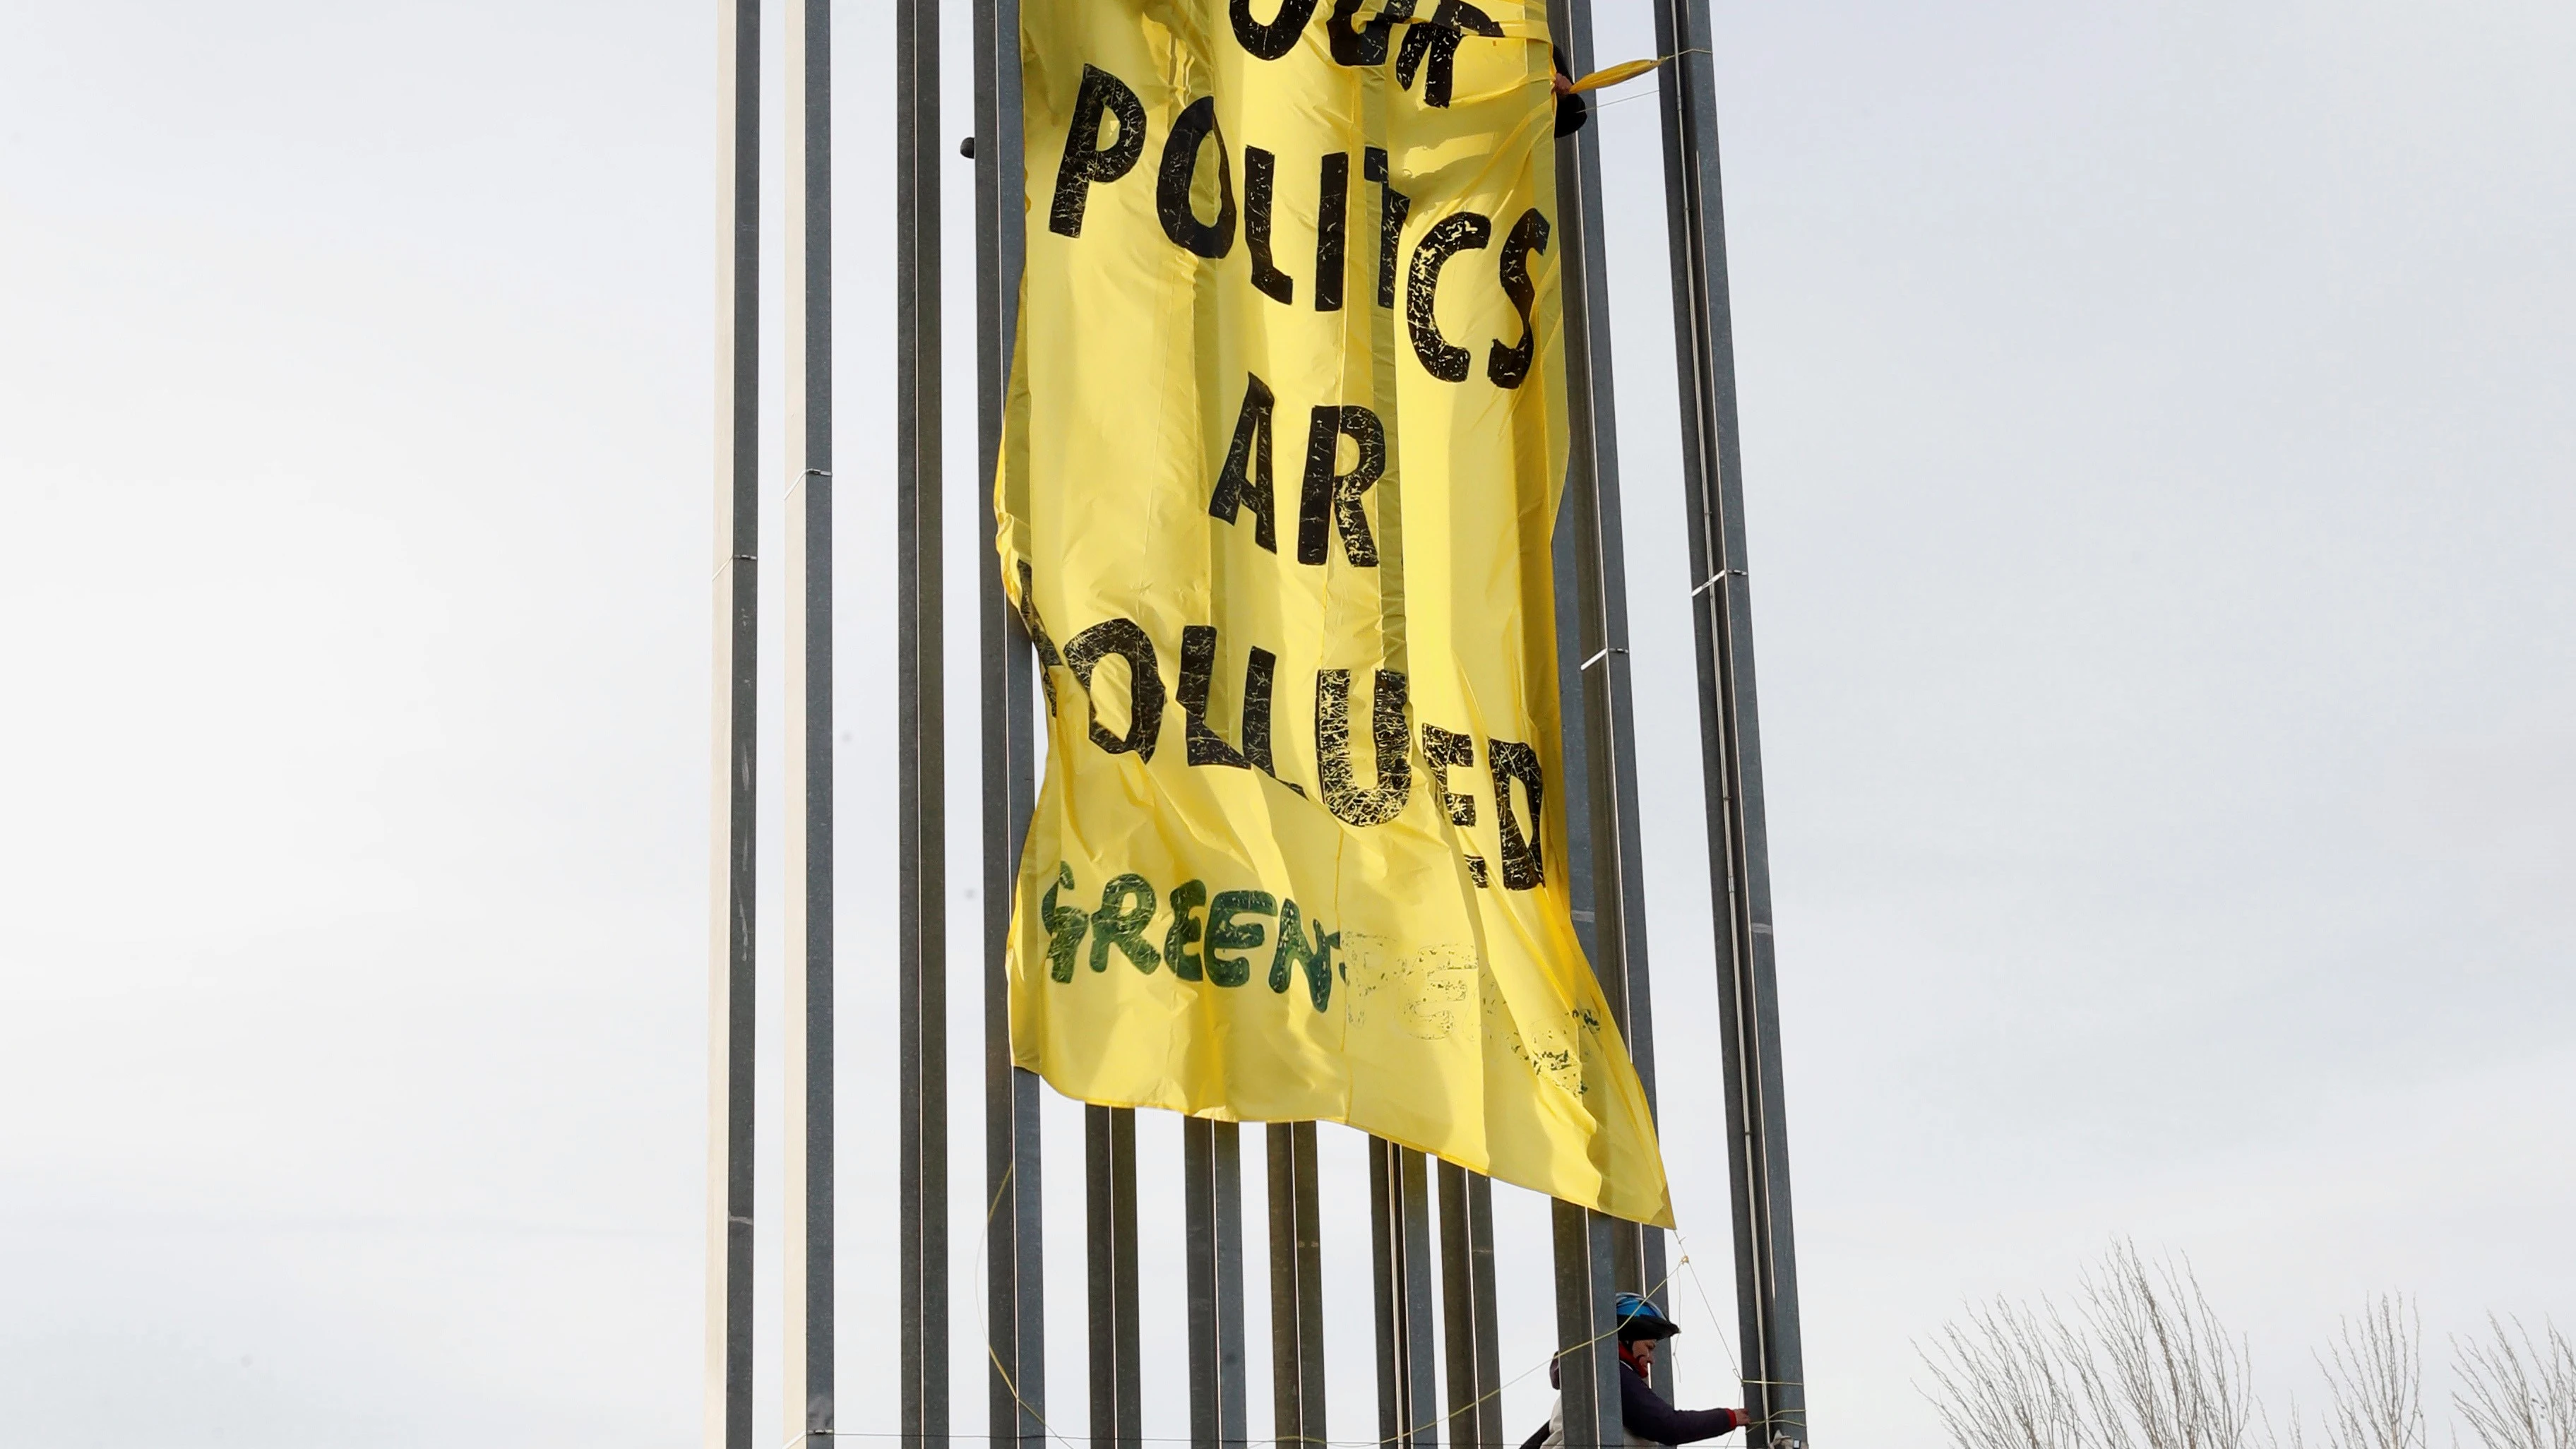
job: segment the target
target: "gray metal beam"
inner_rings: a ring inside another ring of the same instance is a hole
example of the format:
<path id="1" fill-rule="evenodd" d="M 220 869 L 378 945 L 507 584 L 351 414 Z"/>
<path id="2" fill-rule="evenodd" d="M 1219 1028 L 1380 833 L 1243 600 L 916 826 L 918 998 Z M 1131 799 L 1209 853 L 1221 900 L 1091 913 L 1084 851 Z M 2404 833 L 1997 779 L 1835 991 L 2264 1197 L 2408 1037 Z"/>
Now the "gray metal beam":
<path id="1" fill-rule="evenodd" d="M 800 952 L 787 977 L 784 1283 L 784 1419 L 791 1446 L 829 1436 L 835 1427 L 833 1276 L 833 1000 L 832 395 L 829 0 L 793 0 L 788 31 L 787 437 L 792 478 L 787 500 L 788 604 L 787 793 L 800 812 L 788 835 L 788 935 Z"/>
<path id="2" fill-rule="evenodd" d="M 1437 1449 L 1441 1436 L 1433 1342 L 1432 1253 L 1424 1154 L 1372 1137 L 1369 1147 L 1381 1437 L 1380 1449 Z"/>
<path id="3" fill-rule="evenodd" d="M 1278 1449 L 1321 1449 L 1327 1436 L 1320 1214 L 1314 1122 L 1273 1123 L 1267 1128 L 1269 1153 L 1267 1177 L 1271 1252 L 1272 1363 L 1274 1384 L 1274 1428 Z"/>
<path id="4" fill-rule="evenodd" d="M 947 1005 L 942 408 L 941 189 L 940 84 L 937 0 L 896 0 L 896 437 L 898 728 L 898 990 L 900 1154 L 899 1415 L 904 1449 L 946 1449 L 949 1431 Z"/>
<path id="5" fill-rule="evenodd" d="M 1444 1420 L 1453 1449 L 1506 1449 L 1501 1414 L 1497 1295 L 1491 1180 L 1444 1161 L 1438 1164 L 1443 1330 L 1447 1374 L 1447 1411 Z"/>
<path id="6" fill-rule="evenodd" d="M 1558 143 L 1559 208 L 1562 225 L 1560 264 L 1571 446 L 1566 494 L 1556 538 L 1562 709 L 1566 715 L 1569 867 L 1577 925 L 1652 1110 L 1657 1103 L 1647 946 L 1612 356 L 1598 127 L 1589 126 Z M 1669 1306 L 1663 1233 L 1638 1224 L 1614 1222 L 1612 1262 L 1614 1285 Z M 1551 29 L 1566 49 L 1574 75 L 1594 68 L 1590 0 L 1551 0 Z M 1670 1394 L 1675 1366 L 1668 1356 L 1656 1365 L 1654 1385 Z"/>
<path id="7" fill-rule="evenodd" d="M 1756 1441 L 1803 1443 L 1808 1438 L 1794 1252 L 1743 507 L 1742 472 L 1708 0 L 1655 0 L 1658 52 L 1670 55 L 1659 85 L 1683 440 L 1682 459 L 1701 708 L 1713 896 L 1719 911 L 1721 1043 L 1727 1069 L 1728 1157 L 1733 1191 L 1740 1328 L 1746 1404 L 1756 1417 Z"/>
<path id="8" fill-rule="evenodd" d="M 1091 1432 L 1094 1449 L 1141 1449 L 1141 1362 L 1134 1109 L 1092 1105 L 1085 1108 L 1090 1397 Z"/>
<path id="9" fill-rule="evenodd" d="M 1560 1199 L 1551 1203 L 1560 1353 L 1558 1363 L 1564 1449 L 1627 1449 L 1619 1406 L 1616 1343 L 1612 1335 L 1612 1219 Z"/>
<path id="10" fill-rule="evenodd" d="M 1571 438 L 1567 491 L 1555 543 L 1561 695 L 1568 749 L 1569 878 L 1578 928 L 1652 1110 L 1657 1102 L 1636 772 L 1607 269 L 1600 250 L 1605 233 L 1598 130 L 1590 126 L 1559 142 L 1558 177 L 1563 236 L 1560 262 Z M 1594 1226 L 1609 1233 L 1611 1286 L 1667 1302 L 1664 1237 L 1658 1229 L 1606 1218 Z M 1551 21 L 1576 75 L 1594 68 L 1589 0 L 1553 0 Z M 1668 1357 L 1656 1365 L 1655 1386 L 1670 1393 L 1674 1371 Z"/>
<path id="11" fill-rule="evenodd" d="M 981 665 L 985 1058 L 986 1067 L 990 1432 L 994 1449 L 1039 1449 L 1044 1439 L 1043 1229 L 1037 1077 L 1011 1063 L 1005 964 L 1019 852 L 1034 804 L 1035 680 L 1029 641 L 991 574 L 977 590 Z M 984 490 L 995 476 L 1015 331 L 1023 248 L 1021 84 L 1018 0 L 974 0 L 972 13 L 977 259 L 977 354 L 979 567 L 993 569 L 996 524 Z"/>
<path id="12" fill-rule="evenodd" d="M 1248 1449 L 1245 1325 L 1243 1307 L 1242 1210 L 1238 1123 L 1182 1118 L 1183 1140 L 1190 1422 L 1192 1449 Z"/>
<path id="13" fill-rule="evenodd" d="M 753 1233 L 756 975 L 755 944 L 759 464 L 758 334 L 760 0 L 721 0 L 718 287 L 716 374 L 717 453 L 714 488 L 712 878 L 710 965 L 706 1369 L 703 1439 L 707 1449 L 752 1449 Z"/>

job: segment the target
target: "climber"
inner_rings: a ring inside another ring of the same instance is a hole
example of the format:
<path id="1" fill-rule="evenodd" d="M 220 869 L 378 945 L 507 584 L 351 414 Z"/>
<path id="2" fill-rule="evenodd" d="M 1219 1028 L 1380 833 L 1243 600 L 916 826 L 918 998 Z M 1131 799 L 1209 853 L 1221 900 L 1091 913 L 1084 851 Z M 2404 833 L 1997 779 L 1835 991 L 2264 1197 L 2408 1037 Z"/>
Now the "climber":
<path id="1" fill-rule="evenodd" d="M 1559 137 L 1569 136 L 1580 130 L 1589 117 L 1589 106 L 1585 97 L 1573 90 L 1574 79 L 1568 74 L 1566 60 L 1561 47 L 1551 46 L 1553 67 L 1552 76 L 1552 91 L 1556 99 L 1555 135 Z"/>
<path id="2" fill-rule="evenodd" d="M 1713 1438 L 1746 1426 L 1751 1421 L 1743 1409 L 1675 1410 L 1647 1381 L 1661 1340 L 1681 1331 L 1640 1295 L 1622 1292 L 1614 1298 L 1620 1367 L 1619 1421 L 1629 1444 L 1682 1445 Z M 1523 1444 L 1522 1449 L 1564 1449 L 1562 1397 L 1548 1421 Z M 1551 1382 L 1558 1381 L 1558 1365 L 1550 1363 Z"/>

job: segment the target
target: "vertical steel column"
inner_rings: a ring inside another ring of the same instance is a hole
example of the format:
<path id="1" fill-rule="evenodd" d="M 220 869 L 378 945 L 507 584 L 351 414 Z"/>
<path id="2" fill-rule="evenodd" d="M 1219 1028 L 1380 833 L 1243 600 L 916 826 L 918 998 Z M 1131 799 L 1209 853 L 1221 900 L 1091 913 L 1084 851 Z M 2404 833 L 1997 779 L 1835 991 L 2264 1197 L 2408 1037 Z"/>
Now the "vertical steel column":
<path id="1" fill-rule="evenodd" d="M 900 1287 L 900 1421 L 904 1449 L 945 1449 L 949 1430 L 946 893 L 943 525 L 940 74 L 937 0 L 897 0 L 895 17 L 896 107 L 897 508 L 899 844 Z"/>
<path id="2" fill-rule="evenodd" d="M 1612 1313 L 1612 1220 L 1596 1212 L 1560 1200 L 1552 1203 L 1563 1442 L 1566 1449 L 1625 1449 Z"/>
<path id="3" fill-rule="evenodd" d="M 1373 1137 L 1369 1141 L 1381 1449 L 1438 1449 L 1440 1416 L 1433 1349 L 1430 1217 L 1423 1154 Z"/>
<path id="4" fill-rule="evenodd" d="M 1657 1097 L 1647 950 L 1609 308 L 1598 126 L 1589 126 L 1558 143 L 1559 212 L 1563 223 L 1560 260 L 1571 447 L 1565 502 L 1556 539 L 1562 702 L 1566 714 L 1569 868 L 1577 925 L 1652 1110 Z M 1613 1284 L 1668 1306 L 1665 1241 L 1659 1228 L 1613 1221 Z M 1551 25 L 1578 76 L 1594 68 L 1590 0 L 1551 0 Z M 1672 1360 L 1665 1356 L 1656 1365 L 1654 1384 L 1669 1394 L 1674 1381 Z"/>
<path id="5" fill-rule="evenodd" d="M 987 1124 L 989 1405 L 992 1449 L 1039 1449 L 1046 1435 L 1042 1207 L 1037 1078 L 1011 1062 L 1005 966 L 1018 856 L 1034 803 L 1033 731 L 1035 682 L 1029 640 L 989 574 L 978 594 L 981 665 L 985 1051 Z M 1020 39 L 1018 0 L 973 0 L 978 350 L 977 354 L 979 567 L 994 568 L 995 523 L 987 490 L 996 473 L 1024 251 Z"/>
<path id="6" fill-rule="evenodd" d="M 787 434 L 793 478 L 788 493 L 788 797 L 801 805 L 799 823 L 788 832 L 788 935 L 802 950 L 787 980 L 785 1306 L 784 1420 L 793 1446 L 834 1431 L 833 1006 L 832 392 L 829 0 L 797 0 L 789 6 L 788 79 Z"/>
<path id="7" fill-rule="evenodd" d="M 755 947 L 758 462 L 759 35 L 759 0 L 722 0 L 720 34 L 719 238 L 717 247 L 715 544 L 711 947 L 710 951 L 706 1369 L 703 1440 L 708 1449 L 751 1449 L 756 962 Z"/>
<path id="8" fill-rule="evenodd" d="M 1093 1105 L 1085 1107 L 1090 1389 L 1091 1432 L 1094 1449 L 1141 1449 L 1141 1365 L 1134 1109 Z"/>
<path id="9" fill-rule="evenodd" d="M 1500 1400 L 1499 1344 L 1491 1179 L 1443 1161 L 1438 1166 L 1441 1237 L 1441 1283 L 1447 1375 L 1447 1430 L 1453 1449 L 1505 1449 Z"/>
<path id="10" fill-rule="evenodd" d="M 1239 1125 L 1186 1117 L 1182 1121 L 1184 1154 L 1191 1434 L 1192 1449 L 1248 1449 Z"/>
<path id="11" fill-rule="evenodd" d="M 1652 1110 L 1656 1092 L 1644 915 L 1613 377 L 1598 129 L 1590 126 L 1558 143 L 1559 211 L 1564 223 L 1560 257 L 1571 440 L 1566 496 L 1555 545 L 1562 708 L 1566 716 L 1569 878 L 1577 926 Z M 1607 1238 L 1608 1289 L 1648 1292 L 1658 1303 L 1668 1301 L 1661 1231 L 1594 1215 L 1586 1232 Z M 1576 75 L 1594 68 L 1589 0 L 1552 0 L 1551 22 Z M 1560 1271 L 1588 1276 L 1601 1266 L 1589 1247 L 1577 1261 L 1560 1260 Z M 1669 1393 L 1674 1373 L 1668 1359 L 1657 1364 L 1655 1384 Z M 1604 1394 L 1616 1394 L 1615 1378 L 1600 1385 Z"/>
<path id="12" fill-rule="evenodd" d="M 1315 1123 L 1273 1123 L 1267 1128 L 1275 1433 L 1278 1449 L 1322 1449 L 1326 1437 L 1325 1372 L 1320 1241 L 1321 1237 Z"/>
<path id="13" fill-rule="evenodd" d="M 1659 52 L 1671 55 L 1659 83 L 1683 438 L 1682 454 L 1701 703 L 1712 887 L 1721 914 L 1721 1038 L 1726 1066 L 1741 1341 L 1747 1406 L 1756 1417 L 1756 1440 L 1803 1443 L 1807 1438 L 1782 1079 L 1742 496 L 1742 473 L 1707 0 L 1655 0 Z"/>

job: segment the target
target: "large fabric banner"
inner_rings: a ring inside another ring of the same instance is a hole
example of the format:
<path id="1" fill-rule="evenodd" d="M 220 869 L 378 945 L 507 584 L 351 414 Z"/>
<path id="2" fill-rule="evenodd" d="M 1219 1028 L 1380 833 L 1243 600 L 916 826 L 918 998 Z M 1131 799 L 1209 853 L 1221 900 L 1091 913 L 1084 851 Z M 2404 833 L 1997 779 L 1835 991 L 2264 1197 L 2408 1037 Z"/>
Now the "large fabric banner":
<path id="1" fill-rule="evenodd" d="M 1050 722 L 1045 778 L 1020 867 L 1009 968 L 1014 1058 L 1072 1097 L 1236 1120 L 1335 1119 L 1498 1178 L 1633 1220 L 1670 1223 L 1668 1192 L 1644 1096 L 1572 928 L 1566 882 L 1550 539 L 1566 463 L 1549 48 L 1542 4 L 1367 0 L 1244 0 L 1024 0 L 1027 267 L 997 497 L 1003 582 L 1036 646 Z"/>

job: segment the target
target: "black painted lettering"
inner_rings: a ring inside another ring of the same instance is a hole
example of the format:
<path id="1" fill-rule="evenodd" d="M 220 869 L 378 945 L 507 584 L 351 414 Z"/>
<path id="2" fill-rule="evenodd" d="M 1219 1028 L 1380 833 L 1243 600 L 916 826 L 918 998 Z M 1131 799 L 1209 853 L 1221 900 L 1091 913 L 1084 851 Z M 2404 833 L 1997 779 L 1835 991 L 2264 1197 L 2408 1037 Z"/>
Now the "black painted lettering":
<path id="1" fill-rule="evenodd" d="M 1192 766 L 1211 765 L 1245 769 L 1246 758 L 1206 725 L 1206 714 L 1218 637 L 1216 628 L 1206 625 L 1184 626 L 1178 695 L 1185 712 L 1188 762 Z"/>
<path id="2" fill-rule="evenodd" d="M 1250 0 L 1230 0 L 1229 15 L 1234 35 L 1247 52 L 1262 60 L 1277 60 L 1292 50 L 1317 7 L 1317 0 L 1284 0 L 1273 20 L 1265 24 L 1253 18 Z"/>
<path id="3" fill-rule="evenodd" d="M 1163 150 L 1157 193 L 1158 209 L 1163 227 L 1172 241 L 1202 258 L 1217 259 L 1226 255 L 1232 244 L 1236 222 L 1236 204 L 1232 186 L 1230 161 L 1217 120 L 1213 96 L 1193 101 L 1176 120 Z M 1203 142 L 1212 139 L 1218 163 L 1217 180 L 1218 215 L 1213 223 L 1199 223 L 1191 200 Z"/>
<path id="4" fill-rule="evenodd" d="M 1248 503 L 1254 514 L 1256 544 L 1276 554 L 1277 544 L 1274 518 L 1273 423 L 1275 400 L 1271 389 L 1257 375 L 1247 374 L 1248 382 L 1237 425 L 1209 505 L 1210 515 L 1230 524 L 1236 521 L 1240 507 Z"/>
<path id="5" fill-rule="evenodd" d="M 1501 248 L 1499 258 L 1500 283 L 1520 319 L 1523 334 L 1517 343 L 1507 349 L 1498 339 L 1491 344 L 1487 364 L 1488 379 L 1503 388 L 1517 388 L 1528 375 L 1534 358 L 1536 338 L 1532 315 L 1536 292 L 1528 271 L 1529 253 L 1546 251 L 1550 232 L 1548 220 L 1534 207 L 1524 212 L 1514 223 Z"/>
<path id="6" fill-rule="evenodd" d="M 1366 179 L 1379 183 L 1380 199 L 1379 258 L 1377 289 L 1378 306 L 1392 308 L 1396 303 L 1396 286 L 1402 229 L 1409 212 L 1410 198 L 1392 187 L 1388 153 L 1381 148 L 1369 147 L 1364 149 L 1364 167 Z"/>
<path id="7" fill-rule="evenodd" d="M 1491 242 L 1491 220 L 1476 212 L 1460 212 L 1442 219 L 1430 227 L 1416 247 L 1410 266 L 1407 287 L 1407 322 L 1416 354 L 1430 375 L 1452 383 L 1466 380 L 1471 360 L 1466 349 L 1448 343 L 1439 331 L 1435 310 L 1438 277 L 1447 260 L 1458 251 L 1481 249 Z"/>
<path id="8" fill-rule="evenodd" d="M 1063 661 L 1048 633 L 1034 601 L 1033 571 L 1029 561 L 1021 560 L 1017 564 L 1018 596 L 1013 602 L 1024 629 L 1031 641 L 1040 665 L 1039 671 L 1050 718 L 1057 712 L 1056 684 L 1050 669 L 1062 666 Z"/>
<path id="9" fill-rule="evenodd" d="M 1489 738 L 1487 748 L 1497 823 L 1501 838 L 1503 883 L 1508 890 L 1532 890 L 1544 884 L 1542 851 L 1544 786 L 1537 750 L 1525 743 Z M 1513 809 L 1510 786 L 1518 780 L 1529 803 L 1526 832 Z"/>
<path id="10" fill-rule="evenodd" d="M 1150 762 L 1157 742 L 1165 698 L 1155 648 L 1140 626 L 1123 617 L 1107 620 L 1083 630 L 1064 644 L 1064 662 L 1089 695 L 1095 671 L 1101 660 L 1113 655 L 1125 658 L 1130 668 L 1130 719 L 1126 735 L 1113 735 L 1102 726 L 1096 694 L 1090 701 L 1089 734 L 1093 743 L 1108 754 L 1136 752 L 1142 761 Z"/>
<path id="11" fill-rule="evenodd" d="M 1349 183 L 1348 153 L 1334 151 L 1323 156 L 1320 169 L 1314 310 L 1328 312 L 1342 307 L 1345 263 L 1345 238 Z"/>
<path id="12" fill-rule="evenodd" d="M 1323 670 L 1317 674 L 1316 731 L 1319 776 L 1325 802 L 1334 816 L 1354 826 L 1371 826 L 1395 819 L 1409 798 L 1410 766 L 1407 748 L 1409 731 L 1405 719 L 1408 685 L 1406 676 L 1398 671 L 1376 670 L 1372 718 L 1376 784 L 1365 790 L 1355 784 L 1350 741 L 1350 670 Z"/>
<path id="13" fill-rule="evenodd" d="M 1275 185 L 1276 161 L 1274 154 L 1261 148 L 1246 146 L 1247 170 L 1244 203 L 1244 218 L 1253 287 L 1281 304 L 1293 304 L 1294 280 L 1274 266 L 1271 243 L 1272 202 Z"/>
<path id="14" fill-rule="evenodd" d="M 1388 59 L 1389 40 L 1393 25 L 1412 19 L 1416 0 L 1385 0 L 1379 15 L 1364 26 L 1354 25 L 1365 0 L 1337 0 L 1326 25 L 1333 60 L 1347 68 L 1381 65 Z"/>
<path id="15" fill-rule="evenodd" d="M 1243 753 L 1250 764 L 1275 780 L 1277 776 L 1272 749 L 1272 704 L 1276 659 L 1269 651 L 1256 646 L 1248 649 L 1241 734 Z M 1280 781 L 1289 790 L 1302 797 L 1306 794 L 1301 785 Z"/>
<path id="16" fill-rule="evenodd" d="M 1472 827 L 1476 821 L 1475 797 L 1452 790 L 1451 767 L 1472 767 L 1474 763 L 1473 738 L 1425 722 L 1421 727 L 1423 754 L 1433 778 L 1437 798 L 1444 804 L 1448 820 L 1455 826 Z M 1472 881 L 1481 888 L 1487 884 L 1486 862 L 1481 857 L 1469 852 L 1465 858 Z"/>
<path id="17" fill-rule="evenodd" d="M 1398 87 L 1410 89 L 1418 70 L 1428 60 L 1421 100 L 1426 107 L 1447 108 L 1451 102 L 1455 55 L 1467 33 L 1500 39 L 1504 33 L 1500 25 L 1467 0 L 1442 0 L 1428 21 L 1410 25 L 1397 55 L 1395 71 Z"/>
<path id="18" fill-rule="evenodd" d="M 1326 562 L 1328 528 L 1338 524 L 1347 561 L 1354 567 L 1376 567 L 1379 561 L 1362 497 L 1383 474 L 1386 454 L 1384 427 L 1375 414 L 1364 406 L 1320 406 L 1313 409 L 1301 494 L 1297 556 L 1300 563 L 1319 564 Z M 1339 445 L 1345 435 L 1357 445 L 1355 463 L 1348 473 L 1337 472 Z"/>
<path id="19" fill-rule="evenodd" d="M 1136 95 L 1122 80 L 1099 68 L 1086 64 L 1067 136 L 1050 209 L 1050 230 L 1069 237 L 1080 235 L 1090 184 L 1114 181 L 1126 175 L 1140 158 L 1146 135 L 1146 115 Z M 1117 129 L 1116 139 L 1104 147 L 1099 140 L 1103 116 L 1114 119 Z"/>
<path id="20" fill-rule="evenodd" d="M 1472 827 L 1476 820 L 1475 799 L 1470 795 L 1453 792 L 1448 771 L 1453 766 L 1472 767 L 1475 761 L 1472 736 L 1452 732 L 1425 722 L 1421 728 L 1424 758 L 1433 778 L 1437 794 L 1444 806 L 1449 820 L 1455 825 Z"/>

